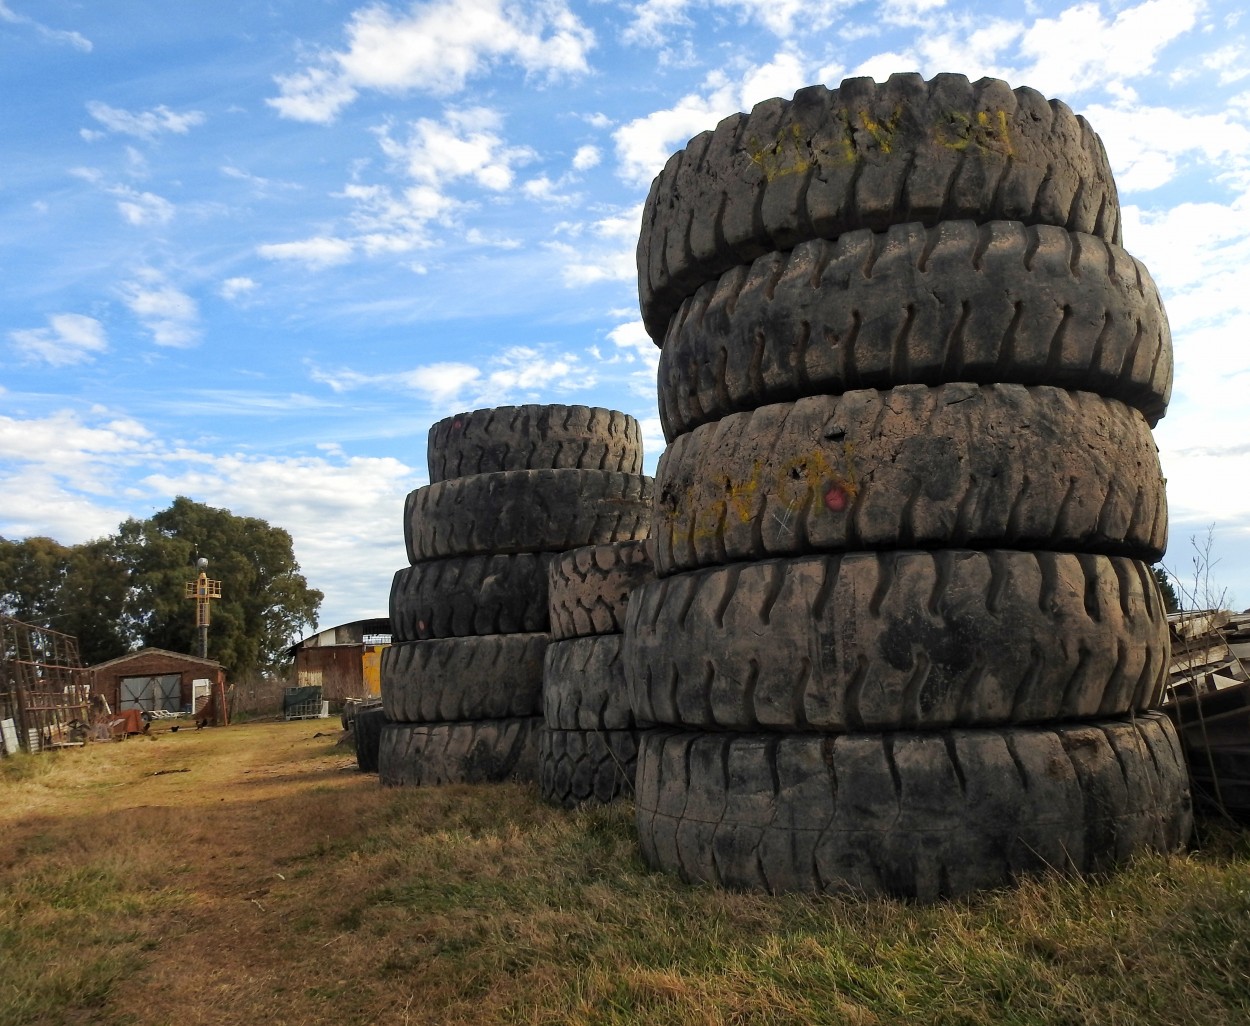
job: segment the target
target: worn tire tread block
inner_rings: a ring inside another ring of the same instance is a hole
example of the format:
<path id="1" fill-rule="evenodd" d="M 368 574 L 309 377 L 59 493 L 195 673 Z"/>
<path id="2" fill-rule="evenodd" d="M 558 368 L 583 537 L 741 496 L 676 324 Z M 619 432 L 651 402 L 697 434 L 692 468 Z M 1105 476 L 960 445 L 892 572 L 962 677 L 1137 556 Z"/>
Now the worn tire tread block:
<path id="1" fill-rule="evenodd" d="M 799 557 L 744 563 L 684 573 L 643 585 L 633 596 L 624 637 L 624 661 L 634 715 L 645 722 L 712 730 L 846 732 L 1021 724 L 1110 717 L 1158 707 L 1170 662 L 1168 622 L 1155 577 L 1147 564 L 1117 557 L 1040 552 L 950 549 Z"/>
<path id="2" fill-rule="evenodd" d="M 382 732 L 379 755 L 379 774 L 381 783 L 388 786 L 424 786 L 463 783 L 473 784 L 517 780 L 533 782 L 537 780 L 538 753 L 544 728 L 540 717 L 421 724 L 387 723 Z"/>
<path id="3" fill-rule="evenodd" d="M 548 575 L 553 553 L 516 553 L 504 555 L 476 555 L 424 561 L 395 572 L 390 593 L 390 620 L 394 641 L 408 641 L 481 635 L 544 632 L 549 628 Z"/>
<path id="4" fill-rule="evenodd" d="M 416 489 L 408 495 L 405 508 L 405 541 L 410 563 L 458 555 L 560 552 L 585 545 L 644 538 L 649 534 L 652 511 L 652 478 L 643 475 L 584 469 L 547 469 L 497 472 L 453 479 Z"/>
<path id="5" fill-rule="evenodd" d="M 549 636 L 546 632 L 525 634 L 489 635 L 394 643 L 383 650 L 380 668 L 381 693 L 387 718 L 395 722 L 420 723 L 466 720 L 490 720 L 532 716 L 542 713 L 543 667 Z"/>
<path id="6" fill-rule="evenodd" d="M 571 468 L 608 470 L 626 473 L 641 473 L 643 455 L 640 425 L 635 418 L 622 412 L 596 407 L 530 404 L 469 411 L 440 420 L 429 429 L 427 456 L 431 483 L 477 474 L 517 470 Z"/>
<path id="7" fill-rule="evenodd" d="M 542 735 L 539 759 L 539 784 L 541 797 L 549 803 L 566 808 L 589 804 L 607 804 L 623 796 L 632 796 L 640 733 L 634 730 L 596 731 L 562 730 L 549 728 Z"/>
<path id="8" fill-rule="evenodd" d="M 1006 220 L 1053 225 L 1120 243 L 1121 219 L 1116 187 L 1102 143 L 1085 120 L 1060 102 L 988 77 L 972 84 L 962 75 L 941 74 L 926 82 L 918 74 L 896 74 L 880 85 L 867 78 L 847 79 L 836 90 L 816 85 L 799 90 L 791 100 L 771 99 L 727 118 L 673 155 L 653 182 L 644 209 L 637 253 L 640 305 L 647 332 L 659 341 L 682 300 L 735 265 L 749 263 L 767 252 L 788 250 L 810 238 L 834 238 L 853 229 L 883 230 L 894 224 L 916 222 L 932 225 L 951 220 Z"/>
<path id="9" fill-rule="evenodd" d="M 1157 561 L 1166 543 L 1166 497 L 1157 448 L 1141 413 L 1115 400 L 1044 386 L 953 384 L 937 386 L 908 385 L 888 390 L 858 390 L 838 396 L 814 396 L 731 415 L 678 437 L 661 457 L 656 481 L 655 558 L 657 576 L 719 563 L 825 551 L 897 548 L 984 547 L 1091 552 Z"/>
<path id="10" fill-rule="evenodd" d="M 543 711 L 545 721 L 550 728 L 568 730 L 615 730 L 632 729 L 635 724 L 622 654 L 623 638 L 620 633 L 554 641 L 547 648 L 543 673 Z"/>
<path id="11" fill-rule="evenodd" d="M 1170 328 L 1156 286 L 1144 266 L 1120 248 L 1095 237 L 1048 226 L 963 221 L 942 223 L 930 229 L 912 222 L 878 233 L 862 230 L 764 255 L 750 265 L 735 267 L 685 301 L 668 327 L 658 368 L 660 418 L 668 440 L 730 413 L 813 394 L 835 394 L 859 388 L 962 381 L 1044 384 L 1093 392 L 1136 406 L 1153 426 L 1165 411 L 1172 387 L 1173 363 Z"/>
<path id="12" fill-rule="evenodd" d="M 640 845 L 647 862 L 690 881 L 772 892 L 793 891 L 885 894 L 928 901 L 1006 885 L 1019 876 L 1053 870 L 1085 873 L 1109 868 L 1144 850 L 1173 851 L 1186 844 L 1193 822 L 1188 780 L 1175 728 L 1163 714 L 1152 713 L 1132 721 L 1113 720 L 1041 727 L 838 735 L 768 735 L 650 731 L 644 734 L 638 762 L 635 806 Z"/>
<path id="13" fill-rule="evenodd" d="M 654 576 L 650 540 L 639 540 L 580 547 L 561 554 L 551 563 L 548 588 L 550 630 L 555 640 L 621 632 L 630 592 L 639 585 Z"/>

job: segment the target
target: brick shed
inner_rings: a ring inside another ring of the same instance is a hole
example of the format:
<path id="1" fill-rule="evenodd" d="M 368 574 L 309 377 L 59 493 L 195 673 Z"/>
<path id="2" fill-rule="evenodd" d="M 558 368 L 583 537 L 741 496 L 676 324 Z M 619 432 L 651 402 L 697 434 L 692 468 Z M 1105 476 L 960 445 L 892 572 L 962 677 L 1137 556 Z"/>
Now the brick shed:
<path id="1" fill-rule="evenodd" d="M 218 709 L 225 711 L 225 670 L 215 661 L 155 648 L 145 648 L 90 667 L 92 691 L 103 694 L 114 711 L 133 709 L 144 711 L 192 712 L 201 708 L 210 695 L 216 695 Z M 217 716 L 216 722 L 226 722 L 223 716 Z"/>
<path id="2" fill-rule="evenodd" d="M 391 641 L 389 618 L 370 618 L 326 629 L 299 642 L 288 650 L 294 661 L 294 681 L 300 686 L 322 686 L 324 699 L 338 705 L 348 698 L 361 698 L 380 695 L 380 653 Z"/>

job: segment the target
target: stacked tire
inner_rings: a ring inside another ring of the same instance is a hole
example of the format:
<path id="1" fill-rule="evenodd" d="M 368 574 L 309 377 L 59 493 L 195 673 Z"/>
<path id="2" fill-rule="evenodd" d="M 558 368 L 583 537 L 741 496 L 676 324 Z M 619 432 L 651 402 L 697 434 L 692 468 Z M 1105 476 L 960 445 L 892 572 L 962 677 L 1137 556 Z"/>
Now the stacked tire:
<path id="1" fill-rule="evenodd" d="M 624 617 L 632 591 L 654 576 L 649 541 L 629 541 L 581 547 L 562 554 L 551 565 L 549 583 L 551 639 L 545 658 L 543 699 L 546 730 L 542 736 L 539 771 L 540 794 L 550 803 L 568 808 L 590 803 L 605 804 L 633 792 L 640 730 L 633 714 L 622 659 Z"/>
<path id="2" fill-rule="evenodd" d="M 1120 214 L 1114 183 L 1099 137 L 1063 104 L 995 80 L 901 75 L 811 87 L 726 119 L 675 154 L 650 188 L 637 252 L 643 321 L 659 346 L 659 408 L 668 442 L 656 476 L 655 579 L 633 595 L 626 623 L 626 669 L 636 716 L 664 726 L 643 736 L 635 800 L 641 848 L 650 863 L 688 879 L 756 889 L 882 893 L 927 900 L 999 886 L 1026 872 L 1102 869 L 1144 849 L 1172 849 L 1186 842 L 1191 824 L 1188 785 L 1175 731 L 1157 709 L 1170 656 L 1165 614 L 1150 567 L 1167 541 L 1164 485 L 1150 428 L 1166 410 L 1173 370 L 1168 322 L 1148 271 L 1120 247 Z"/>
<path id="3" fill-rule="evenodd" d="M 381 690 L 386 722 L 381 729 L 377 769 L 384 785 L 414 785 L 536 779 L 542 730 L 543 664 L 549 639 L 548 570 L 555 555 L 571 547 L 644 537 L 650 528 L 651 479 L 641 477 L 641 441 L 638 421 L 620 412 L 583 406 L 527 405 L 473 411 L 446 418 L 430 428 L 427 454 L 431 483 L 408 494 L 403 522 L 410 565 L 396 572 L 389 599 L 393 642 L 381 656 Z"/>

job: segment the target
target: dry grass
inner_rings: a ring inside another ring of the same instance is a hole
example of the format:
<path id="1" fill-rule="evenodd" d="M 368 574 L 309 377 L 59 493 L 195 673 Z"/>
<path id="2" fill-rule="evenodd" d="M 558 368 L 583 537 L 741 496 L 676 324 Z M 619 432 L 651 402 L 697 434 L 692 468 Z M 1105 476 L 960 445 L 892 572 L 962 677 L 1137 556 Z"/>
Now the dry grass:
<path id="1" fill-rule="evenodd" d="M 206 1024 L 636 1024 L 809 1023 L 1078 1024 L 1240 1024 L 1250 1021 L 1250 843 L 1243 834 L 1213 828 L 1202 849 L 1184 857 L 1143 859 L 1114 877 L 1084 882 L 1054 878 L 940 907 L 740 894 L 690 887 L 645 869 L 635 852 L 629 806 L 567 814 L 542 805 L 531 788 L 516 785 L 386 790 L 361 773 L 322 720 L 173 733 L 37 758 L 0 761 L 0 1024 Z"/>

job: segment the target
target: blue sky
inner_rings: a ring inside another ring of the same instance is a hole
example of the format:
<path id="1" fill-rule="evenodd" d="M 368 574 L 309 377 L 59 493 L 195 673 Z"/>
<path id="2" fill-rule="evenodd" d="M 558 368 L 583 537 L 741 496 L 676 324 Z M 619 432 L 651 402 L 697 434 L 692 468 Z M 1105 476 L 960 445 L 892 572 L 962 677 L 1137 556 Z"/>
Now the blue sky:
<path id="1" fill-rule="evenodd" d="M 312 0 L 175 5 L 137 0 L 0 0 L 0 508 L 0 535 L 80 542 L 166 507 L 179 493 L 287 528 L 309 583 L 325 592 L 321 626 L 386 612 L 391 574 L 404 564 L 403 496 L 426 482 L 425 435 L 432 422 L 465 409 L 526 402 L 577 403 L 622 409 L 643 421 L 650 473 L 663 447 L 655 406 L 655 349 L 638 321 L 634 250 L 646 188 L 669 154 L 725 116 L 808 84 L 902 71 L 988 75 L 1064 100 L 1101 134 L 1119 183 L 1126 248 L 1148 266 L 1168 304 L 1178 367 L 1172 407 L 1156 433 L 1169 485 L 1172 542 L 1165 562 L 1191 584 L 1193 547 L 1214 524 L 1212 581 L 1238 607 L 1250 603 L 1250 23 L 1238 3 L 1171 0 L 970 4 L 940 0 L 649 0 L 645 3 L 473 0 L 375 4 Z"/>

